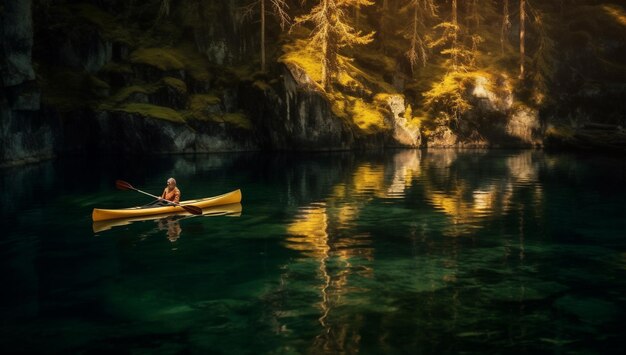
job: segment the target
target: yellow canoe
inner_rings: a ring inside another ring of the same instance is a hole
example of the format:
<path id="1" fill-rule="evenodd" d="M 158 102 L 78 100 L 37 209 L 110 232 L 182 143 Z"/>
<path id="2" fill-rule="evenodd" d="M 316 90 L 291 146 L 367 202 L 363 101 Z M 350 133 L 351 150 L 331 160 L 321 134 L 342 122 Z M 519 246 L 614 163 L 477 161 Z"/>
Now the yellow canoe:
<path id="1" fill-rule="evenodd" d="M 146 208 L 142 207 L 136 207 L 121 209 L 93 209 L 92 216 L 93 222 L 98 221 L 123 218 L 128 218 L 162 214 L 183 213 L 187 213 L 182 207 L 176 206 L 159 206 Z M 216 206 L 231 204 L 240 203 L 242 196 L 240 189 L 218 196 L 194 200 L 181 201 L 180 205 L 192 205 L 203 209 Z"/>
<path id="2" fill-rule="evenodd" d="M 178 213 L 170 213 L 144 216 L 120 218 L 114 219 L 95 221 L 93 223 L 93 232 L 96 233 L 106 231 L 115 227 L 125 226 L 137 222 L 142 222 L 167 218 L 174 216 L 188 216 L 180 218 L 182 219 L 190 217 L 200 217 L 191 214 L 185 211 Z M 222 216 L 237 217 L 241 216 L 242 211 L 242 207 L 241 203 L 236 203 L 230 204 L 215 206 L 202 209 L 204 217 Z"/>

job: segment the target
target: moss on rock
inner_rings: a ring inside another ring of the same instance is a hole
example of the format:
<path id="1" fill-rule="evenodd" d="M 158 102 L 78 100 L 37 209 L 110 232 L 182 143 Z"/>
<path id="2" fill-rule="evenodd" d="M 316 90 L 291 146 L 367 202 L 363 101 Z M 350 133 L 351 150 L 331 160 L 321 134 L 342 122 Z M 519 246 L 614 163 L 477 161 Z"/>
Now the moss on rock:
<path id="1" fill-rule="evenodd" d="M 253 128 L 250 120 L 246 114 L 241 112 L 235 113 L 227 113 L 218 117 L 217 120 L 221 120 L 226 123 L 236 126 L 236 127 L 249 130 Z"/>
<path id="2" fill-rule="evenodd" d="M 151 66 L 163 71 L 177 70 L 181 70 L 185 67 L 183 63 L 179 58 L 175 51 L 170 48 L 140 48 L 131 53 L 130 61 L 135 64 L 142 64 Z"/>
<path id="3" fill-rule="evenodd" d="M 201 54 L 194 49 L 193 44 L 185 43 L 180 46 L 175 48 L 167 47 L 140 48 L 132 52 L 130 57 L 130 61 L 135 64 L 139 64 L 148 65 L 163 71 L 182 70 L 186 72 L 194 79 L 198 81 L 205 82 L 211 80 L 212 76 L 209 70 L 208 60 Z"/>
<path id="4" fill-rule="evenodd" d="M 179 112 L 168 107 L 159 106 L 145 103 L 129 103 L 121 106 L 110 109 L 111 111 L 118 112 L 122 112 L 137 115 L 148 118 L 153 118 L 178 123 L 184 123 L 185 120 Z"/>
<path id="5" fill-rule="evenodd" d="M 366 102 L 359 98 L 355 100 L 351 112 L 353 121 L 360 129 L 366 133 L 373 133 L 390 128 L 385 124 L 384 115 L 375 105 Z"/>
<path id="6" fill-rule="evenodd" d="M 162 81 L 166 86 L 171 88 L 173 89 L 180 94 L 186 94 L 187 92 L 187 86 L 184 81 L 181 80 L 176 78 L 170 77 L 166 77 L 162 79 Z"/>
<path id="7" fill-rule="evenodd" d="M 111 61 L 111 62 L 106 63 L 100 70 L 100 72 L 104 73 L 121 74 L 133 74 L 133 71 L 131 67 L 128 63 L 123 63 Z"/>

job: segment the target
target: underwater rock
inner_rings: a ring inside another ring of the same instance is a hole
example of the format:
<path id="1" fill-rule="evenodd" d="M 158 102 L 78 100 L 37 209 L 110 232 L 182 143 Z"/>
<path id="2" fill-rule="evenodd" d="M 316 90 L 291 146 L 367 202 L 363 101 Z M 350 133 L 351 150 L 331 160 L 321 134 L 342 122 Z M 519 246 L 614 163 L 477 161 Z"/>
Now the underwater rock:
<path id="1" fill-rule="evenodd" d="M 613 303 L 597 298 L 573 296 L 567 295 L 556 300 L 553 307 L 565 313 L 576 316 L 581 321 L 597 325 L 613 320 L 618 311 L 616 307 Z"/>
<path id="2" fill-rule="evenodd" d="M 489 300 L 501 302 L 520 302 L 537 301 L 545 299 L 567 290 L 568 287 L 557 282 L 545 281 L 539 281 L 528 280 L 524 281 L 504 281 L 497 284 L 485 287 L 482 292 L 486 295 Z"/>

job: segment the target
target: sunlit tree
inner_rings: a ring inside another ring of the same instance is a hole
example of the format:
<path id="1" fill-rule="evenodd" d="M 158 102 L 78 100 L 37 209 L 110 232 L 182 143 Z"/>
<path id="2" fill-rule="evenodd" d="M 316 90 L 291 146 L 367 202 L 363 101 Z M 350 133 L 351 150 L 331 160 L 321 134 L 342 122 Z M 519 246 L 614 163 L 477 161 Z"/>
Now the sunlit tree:
<path id="1" fill-rule="evenodd" d="M 519 9 L 519 19 L 520 23 L 519 38 L 520 43 L 519 44 L 520 63 L 520 67 L 519 78 L 522 79 L 524 78 L 525 56 L 525 36 L 526 14 L 526 5 L 525 7 L 526 1 L 524 0 L 520 0 Z"/>
<path id="2" fill-rule="evenodd" d="M 410 63 L 412 71 L 419 61 L 425 67 L 427 59 L 427 45 L 423 34 L 426 30 L 426 26 L 425 22 L 427 18 L 436 16 L 436 7 L 433 0 L 409 0 L 408 4 L 403 9 L 403 11 L 411 11 L 412 13 L 411 30 L 409 31 L 410 45 L 409 50 L 405 53 Z"/>
<path id="3" fill-rule="evenodd" d="M 457 0 L 451 0 L 451 10 L 449 20 L 442 22 L 435 26 L 435 30 L 439 30 L 440 34 L 430 41 L 427 45 L 431 48 L 442 48 L 440 54 L 449 57 L 448 65 L 455 71 L 461 69 L 471 61 L 472 52 L 465 47 L 461 37 L 461 27 L 458 21 L 458 11 Z"/>
<path id="4" fill-rule="evenodd" d="M 298 17 L 294 20 L 294 25 L 302 25 L 305 23 L 312 23 L 314 27 L 309 38 L 309 47 L 320 49 L 321 59 L 321 84 L 324 89 L 328 89 L 334 75 L 339 69 L 337 57 L 341 47 L 366 44 L 372 41 L 374 32 L 364 34 L 350 24 L 348 16 L 348 11 L 357 7 L 355 6 L 368 6 L 374 3 L 369 0 L 320 0 L 309 13 Z"/>

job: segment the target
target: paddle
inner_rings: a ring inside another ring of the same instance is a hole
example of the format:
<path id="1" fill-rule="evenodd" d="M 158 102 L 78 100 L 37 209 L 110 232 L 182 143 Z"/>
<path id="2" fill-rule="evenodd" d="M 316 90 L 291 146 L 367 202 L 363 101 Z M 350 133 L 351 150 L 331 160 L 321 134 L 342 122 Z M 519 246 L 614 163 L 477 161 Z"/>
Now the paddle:
<path id="1" fill-rule="evenodd" d="M 165 200 L 160 197 L 151 194 L 135 188 L 129 183 L 125 181 L 120 180 L 116 180 L 115 184 L 118 189 L 123 190 L 134 190 L 157 199 L 166 201 L 171 204 L 182 207 L 184 209 L 188 212 L 195 215 L 200 215 L 203 213 L 201 208 L 191 205 L 181 205 L 181 204 Z"/>

